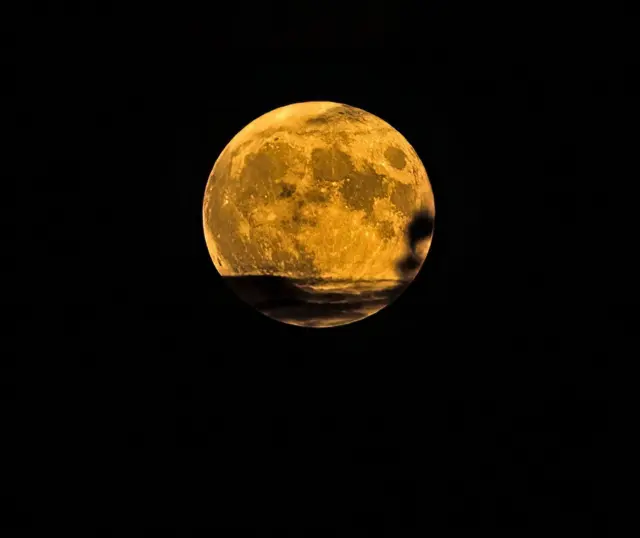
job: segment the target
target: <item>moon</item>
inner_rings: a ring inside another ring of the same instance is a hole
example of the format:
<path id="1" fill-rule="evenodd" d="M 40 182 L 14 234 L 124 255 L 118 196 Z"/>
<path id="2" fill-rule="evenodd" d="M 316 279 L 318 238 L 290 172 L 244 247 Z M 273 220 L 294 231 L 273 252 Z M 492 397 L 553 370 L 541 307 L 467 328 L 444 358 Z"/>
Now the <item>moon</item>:
<path id="1" fill-rule="evenodd" d="M 413 147 L 397 130 L 380 118 L 362 109 L 335 102 L 302 102 L 278 108 L 255 119 L 234 136 L 216 160 L 206 185 L 203 203 L 203 221 L 205 241 L 215 268 L 240 298 L 269 317 L 293 325 L 316 327 L 338 326 L 364 319 L 390 304 L 411 282 L 424 262 L 432 242 L 435 211 L 434 197 L 426 170 Z"/>

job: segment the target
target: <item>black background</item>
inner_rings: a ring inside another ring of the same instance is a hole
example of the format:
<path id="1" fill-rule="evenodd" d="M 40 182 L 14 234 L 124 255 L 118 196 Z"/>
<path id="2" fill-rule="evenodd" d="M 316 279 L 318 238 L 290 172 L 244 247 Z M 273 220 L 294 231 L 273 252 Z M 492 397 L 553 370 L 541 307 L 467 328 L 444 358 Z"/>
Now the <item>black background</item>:
<path id="1" fill-rule="evenodd" d="M 615 166 L 601 156 L 615 147 L 611 134 L 629 93 L 621 35 L 606 16 L 555 3 L 511 6 L 428 2 L 421 6 L 374 2 L 365 5 L 302 2 L 286 7 L 244 4 L 202 7 L 30 6 L 4 19 L 5 124 L 13 127 L 6 149 L 5 248 L 3 302 L 8 311 L 6 362 L 3 367 L 4 446 L 9 448 L 3 492 L 12 516 L 2 523 L 19 535 L 30 535 L 36 528 L 79 529 L 85 534 L 199 536 L 216 529 L 257 536 L 469 536 L 537 536 L 551 531 L 573 536 L 602 536 L 607 526 L 606 494 L 610 360 L 624 351 L 614 303 L 621 289 L 602 248 L 607 243 L 601 217 L 610 202 L 604 187 Z M 307 330 L 276 323 L 239 302 L 222 283 L 206 251 L 201 224 L 202 195 L 213 162 L 232 136 L 252 119 L 278 106 L 305 100 L 331 100 L 360 107 L 387 120 L 413 144 L 429 173 L 436 200 L 435 237 L 425 266 L 407 292 L 391 306 L 365 321 L 335 329 Z"/>

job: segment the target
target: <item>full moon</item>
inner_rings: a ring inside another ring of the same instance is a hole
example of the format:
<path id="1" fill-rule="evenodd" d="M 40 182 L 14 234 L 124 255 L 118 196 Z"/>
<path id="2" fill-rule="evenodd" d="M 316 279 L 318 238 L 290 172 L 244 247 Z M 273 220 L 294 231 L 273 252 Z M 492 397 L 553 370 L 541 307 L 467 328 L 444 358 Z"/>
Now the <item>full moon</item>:
<path id="1" fill-rule="evenodd" d="M 397 130 L 375 115 L 349 105 L 330 102 L 302 102 L 278 108 L 255 119 L 234 136 L 216 160 L 206 186 L 203 204 L 203 221 L 206 244 L 216 269 L 240 298 L 267 316 L 289 324 L 313 327 L 329 327 L 347 324 L 366 318 L 390 304 L 412 281 L 424 262 L 431 244 L 435 212 L 434 197 L 427 173 L 415 150 Z"/>

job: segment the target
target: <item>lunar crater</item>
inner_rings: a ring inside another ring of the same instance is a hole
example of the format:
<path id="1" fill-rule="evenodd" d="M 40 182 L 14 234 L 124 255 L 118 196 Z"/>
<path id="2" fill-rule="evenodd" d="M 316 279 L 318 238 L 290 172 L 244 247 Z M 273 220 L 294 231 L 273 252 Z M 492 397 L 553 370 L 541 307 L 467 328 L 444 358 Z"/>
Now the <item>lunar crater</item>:
<path id="1" fill-rule="evenodd" d="M 399 149 L 395 147 L 391 146 L 386 149 L 384 154 L 387 159 L 392 166 L 397 169 L 400 170 L 404 169 L 406 165 L 406 157 L 404 153 Z"/>

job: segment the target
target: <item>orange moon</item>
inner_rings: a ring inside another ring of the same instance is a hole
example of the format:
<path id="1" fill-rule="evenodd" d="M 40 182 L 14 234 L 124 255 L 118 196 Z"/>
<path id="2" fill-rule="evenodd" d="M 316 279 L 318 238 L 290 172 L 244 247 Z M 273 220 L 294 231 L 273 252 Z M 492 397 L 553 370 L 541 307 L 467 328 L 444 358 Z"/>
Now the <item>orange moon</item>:
<path id="1" fill-rule="evenodd" d="M 304 102 L 277 108 L 254 120 L 234 136 L 216 160 L 206 186 L 203 204 L 203 222 L 206 244 L 215 268 L 241 299 L 271 318 L 290 324 L 313 327 L 341 326 L 368 317 L 391 303 L 411 282 L 424 262 L 431 244 L 435 210 L 434 197 L 426 170 L 410 143 L 388 123 L 369 112 L 344 104 L 329 102 Z"/>

